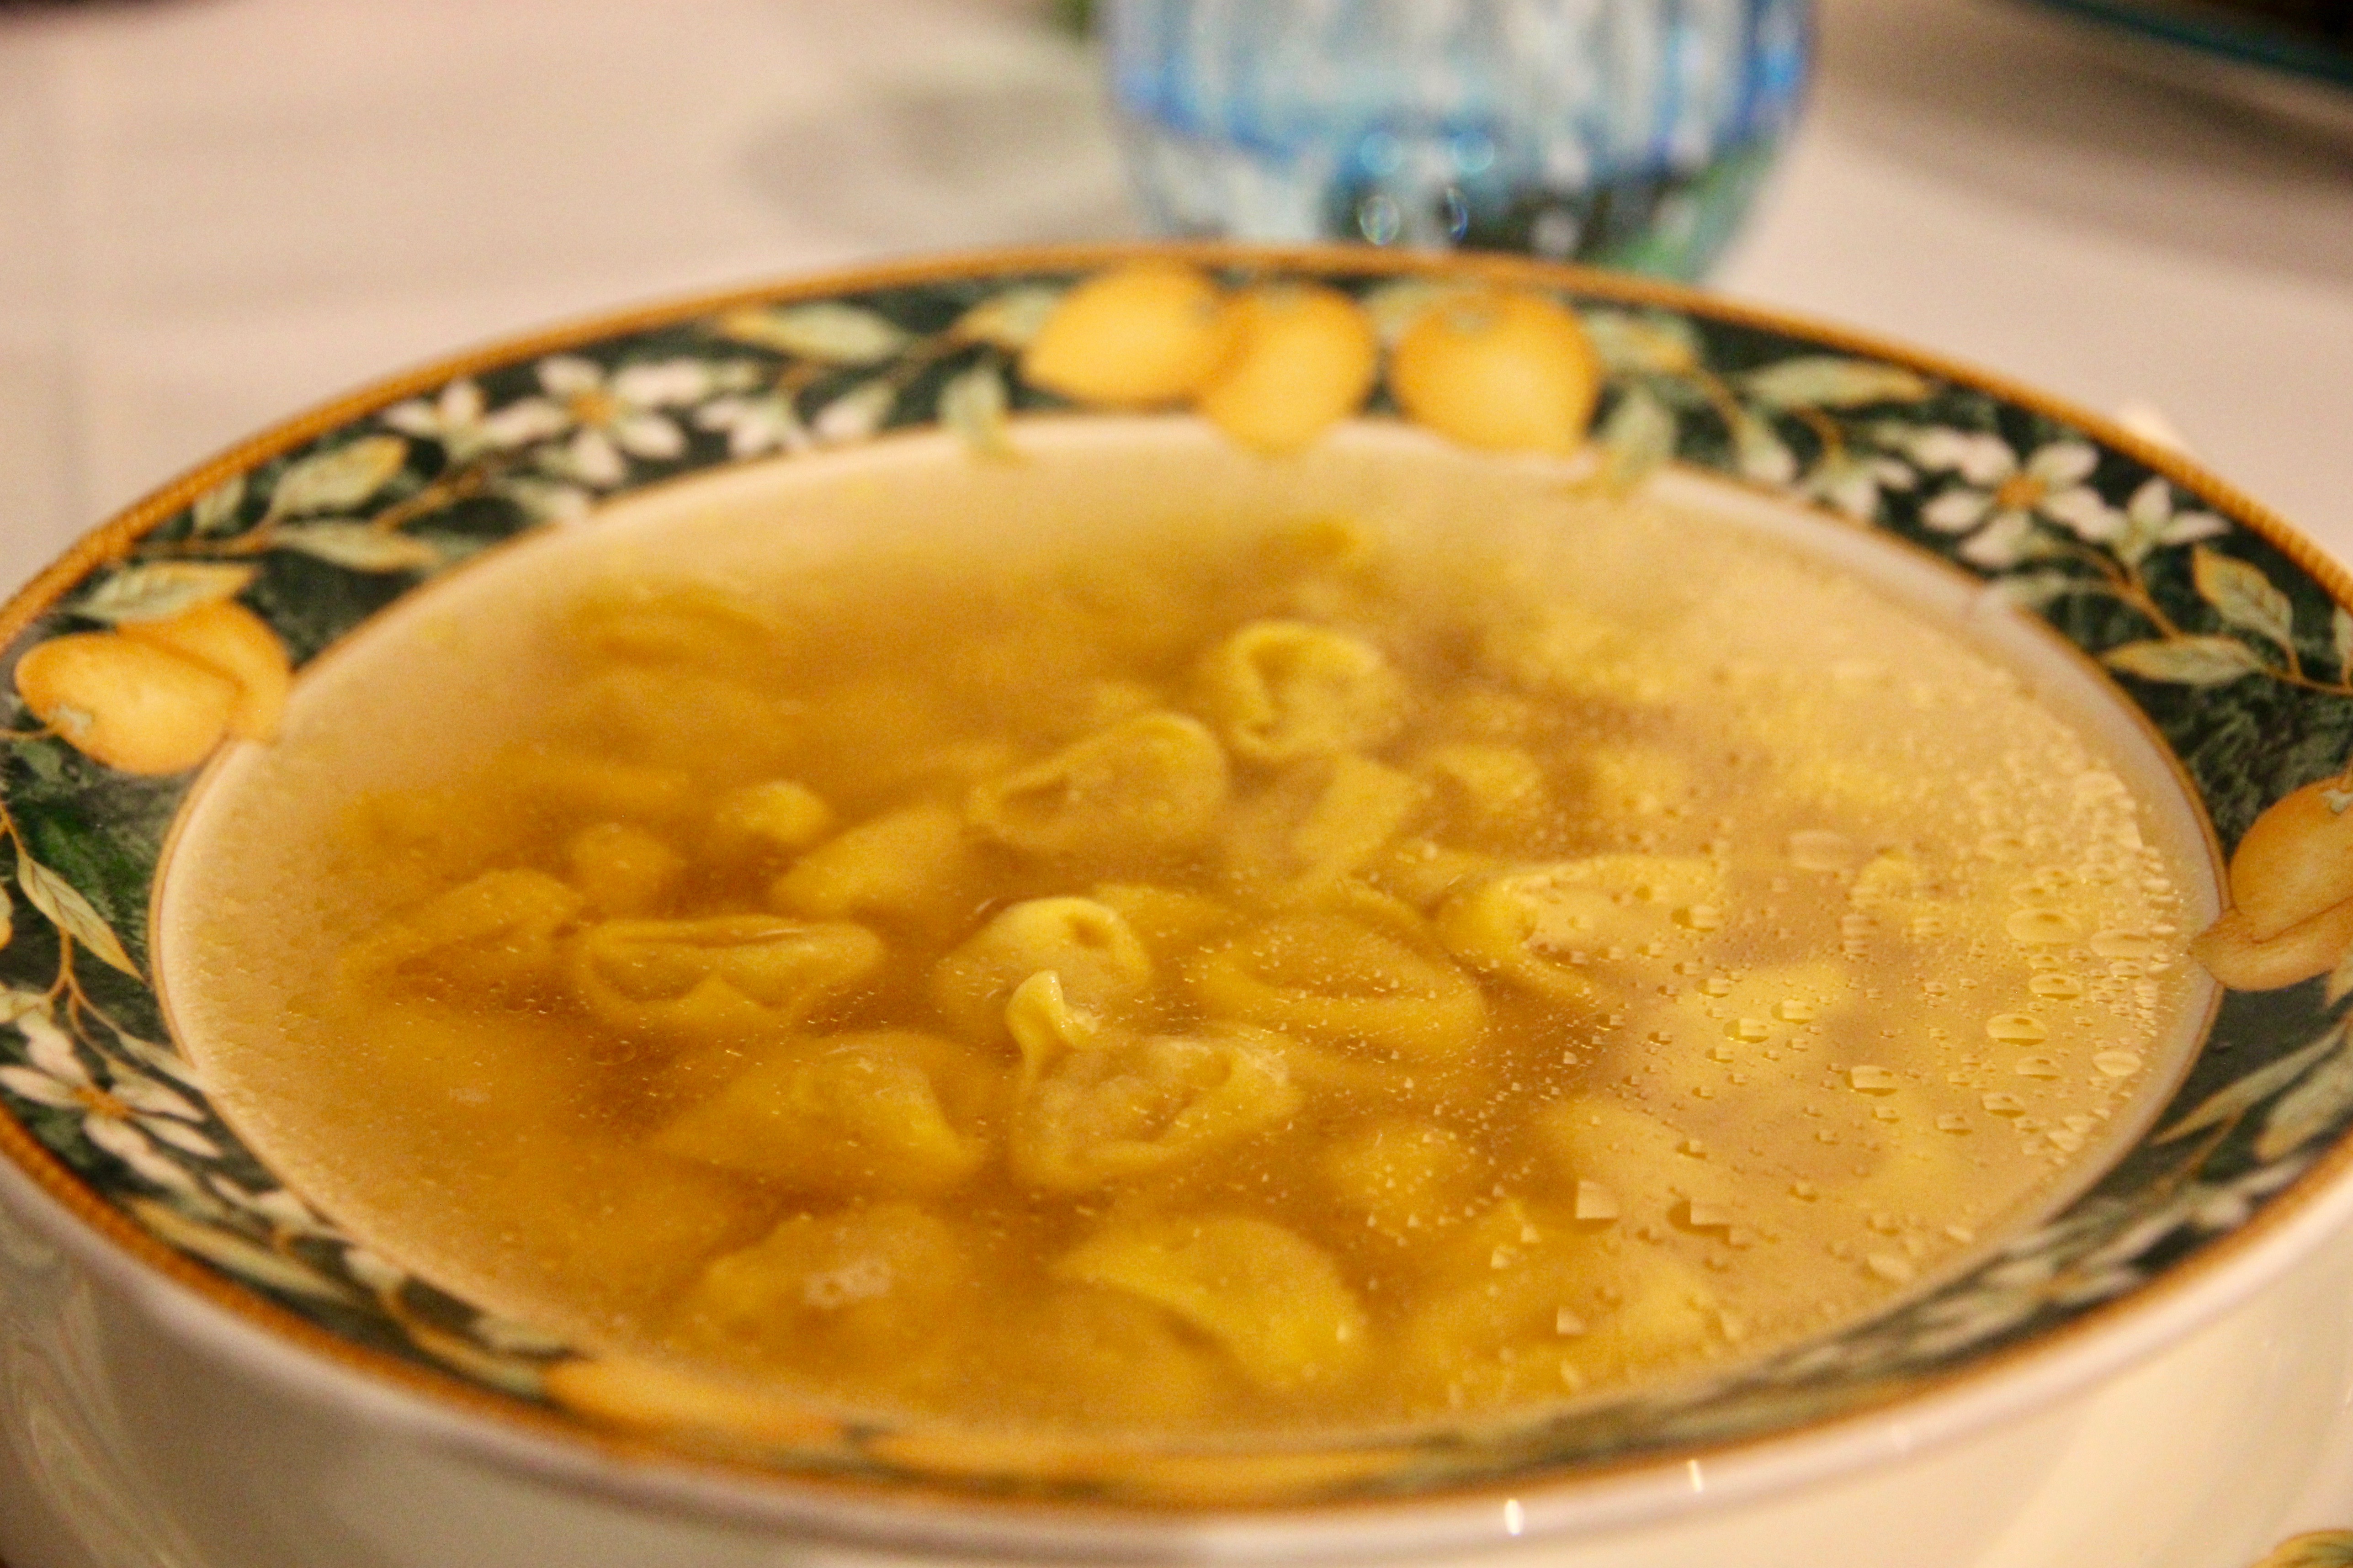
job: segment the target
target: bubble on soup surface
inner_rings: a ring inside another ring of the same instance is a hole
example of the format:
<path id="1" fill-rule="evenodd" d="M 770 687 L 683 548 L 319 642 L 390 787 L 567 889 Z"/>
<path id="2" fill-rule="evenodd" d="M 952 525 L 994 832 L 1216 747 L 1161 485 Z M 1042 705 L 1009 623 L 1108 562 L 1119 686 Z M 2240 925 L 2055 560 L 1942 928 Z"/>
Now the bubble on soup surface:
<path id="1" fill-rule="evenodd" d="M 2028 1013 L 2006 1013 L 1993 1016 L 1986 1021 L 1985 1031 L 1989 1037 L 2004 1044 L 2023 1044 L 2042 1041 L 2048 1037 L 2048 1029 L 2042 1020 Z"/>

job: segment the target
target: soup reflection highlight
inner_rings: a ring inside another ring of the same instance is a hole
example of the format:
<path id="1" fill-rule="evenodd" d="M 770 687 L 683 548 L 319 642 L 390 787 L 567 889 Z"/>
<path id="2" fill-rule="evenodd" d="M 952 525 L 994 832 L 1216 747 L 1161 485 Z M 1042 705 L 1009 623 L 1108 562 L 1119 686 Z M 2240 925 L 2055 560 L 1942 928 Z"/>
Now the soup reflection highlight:
<path id="1" fill-rule="evenodd" d="M 961 512 L 944 465 L 878 490 L 874 471 L 521 548 L 430 591 L 305 678 L 279 746 L 244 751 L 198 803 L 163 904 L 173 1011 L 226 1111 L 283 1176 L 380 1251 L 459 1294 L 584 1345 L 845 1408 L 997 1426 L 1102 1433 L 1329 1432 L 1545 1404 L 1704 1370 L 1831 1330 L 1932 1280 L 2052 1203 L 2170 1080 L 2188 1005 L 2186 877 L 2117 751 L 1932 615 L 1792 545 L 1682 506 L 1574 497 L 1543 471 L 1337 454 L 1325 490 L 1256 478 L 1189 504 L 1164 473 L 1082 453 L 988 480 L 1025 505 Z"/>

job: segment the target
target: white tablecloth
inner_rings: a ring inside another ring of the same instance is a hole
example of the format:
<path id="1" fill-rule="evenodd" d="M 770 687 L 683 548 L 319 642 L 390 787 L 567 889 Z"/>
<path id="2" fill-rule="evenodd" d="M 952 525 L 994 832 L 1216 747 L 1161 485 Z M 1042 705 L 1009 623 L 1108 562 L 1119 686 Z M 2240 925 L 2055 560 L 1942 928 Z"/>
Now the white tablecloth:
<path id="1" fill-rule="evenodd" d="M 363 380 L 491 335 L 629 300 L 899 252 L 1130 230 L 1090 59 L 1014 0 L 151 0 L 0 13 L 0 589 L 22 580 L 86 527 L 240 435 Z M 2068 26 L 1996 0 L 1825 0 L 1823 75 L 1809 120 L 1759 219 L 1719 279 L 1731 291 L 1937 348 L 2096 407 L 2151 402 L 2215 468 L 2353 558 L 2353 144 L 2146 79 Z"/>

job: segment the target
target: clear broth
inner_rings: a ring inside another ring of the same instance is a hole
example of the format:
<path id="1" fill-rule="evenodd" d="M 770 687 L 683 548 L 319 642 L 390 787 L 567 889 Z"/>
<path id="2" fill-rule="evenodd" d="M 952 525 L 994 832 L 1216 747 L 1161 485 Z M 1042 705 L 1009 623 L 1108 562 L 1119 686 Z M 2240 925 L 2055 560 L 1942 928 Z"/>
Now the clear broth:
<path id="1" fill-rule="evenodd" d="M 603 1353 L 646 1358 L 838 1406 L 986 1426 L 1101 1433 L 1328 1432 L 1556 1402 L 1705 1370 L 1838 1328 L 1948 1272 L 2084 1180 L 2172 1082 L 2205 993 L 2182 955 L 2211 898 L 2187 813 L 2142 742 L 2080 718 L 2051 668 L 2025 670 L 1915 600 L 1693 499 L 1577 497 L 1550 470 L 1482 463 L 1405 437 L 1269 466 L 1198 441 L 1071 440 L 986 472 L 937 444 L 679 489 L 573 536 L 521 544 L 405 605 L 304 677 L 281 742 L 230 759 L 183 824 L 158 920 L 172 1015 L 224 1110 L 278 1173 L 376 1250 L 456 1293 Z"/>

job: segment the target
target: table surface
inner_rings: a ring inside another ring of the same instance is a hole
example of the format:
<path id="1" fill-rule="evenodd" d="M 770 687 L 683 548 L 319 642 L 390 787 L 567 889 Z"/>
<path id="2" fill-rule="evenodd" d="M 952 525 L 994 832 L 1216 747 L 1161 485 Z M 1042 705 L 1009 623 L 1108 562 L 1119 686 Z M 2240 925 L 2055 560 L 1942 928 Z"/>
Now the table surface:
<path id="1" fill-rule="evenodd" d="M 244 434 L 361 381 L 485 338 L 614 304 L 903 252 L 1133 232 L 1091 58 L 1018 0 L 150 0 L 0 11 L 0 590 L 16 584 L 104 516 Z M 1823 72 L 1809 117 L 1757 222 L 1717 279 L 1730 292 L 1932 347 L 2094 407 L 2154 405 L 2213 468 L 2353 558 L 2353 138 L 2147 72 L 2132 53 L 2010 0 L 1823 0 Z"/>
<path id="2" fill-rule="evenodd" d="M 1134 233 L 1090 57 L 1017 0 L 128 0 L 121 4 L 0 9 L 0 595 L 115 510 L 251 430 L 385 372 L 526 326 L 649 298 L 912 251 Z M 1716 281 L 1736 295 L 1926 345 L 2093 407 L 2154 406 L 2215 469 L 2353 560 L 2353 133 L 2203 79 L 2185 81 L 2086 31 L 2008 0 L 1824 0 L 1820 89 L 1760 216 Z"/>

